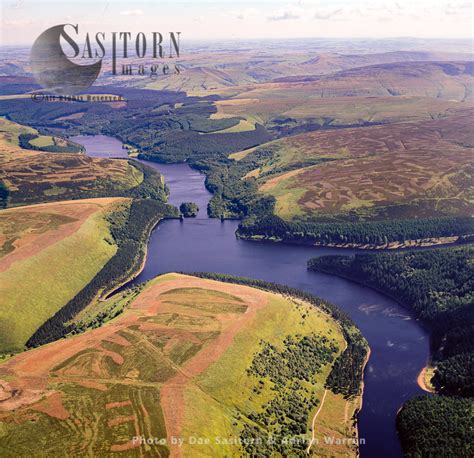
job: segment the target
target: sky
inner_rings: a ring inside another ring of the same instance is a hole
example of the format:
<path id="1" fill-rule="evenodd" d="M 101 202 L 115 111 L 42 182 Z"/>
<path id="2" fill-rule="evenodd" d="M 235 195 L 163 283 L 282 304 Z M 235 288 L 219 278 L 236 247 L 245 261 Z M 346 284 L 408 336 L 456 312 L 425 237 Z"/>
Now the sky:
<path id="1" fill-rule="evenodd" d="M 153 1 L 57 0 L 0 0 L 1 45 L 32 44 L 37 36 L 49 27 L 64 23 L 78 24 L 81 32 L 101 32 L 108 33 L 112 31 L 149 32 L 181 32 L 182 39 L 197 39 L 214 40 L 227 39 L 324 37 L 333 38 L 362 37 L 372 38 L 395 37 L 444 38 L 471 38 L 473 34 L 472 2 L 464 0 L 398 0 L 394 1 L 376 0 L 307 0 L 285 1 L 175 0 L 171 2 L 157 0 Z"/>

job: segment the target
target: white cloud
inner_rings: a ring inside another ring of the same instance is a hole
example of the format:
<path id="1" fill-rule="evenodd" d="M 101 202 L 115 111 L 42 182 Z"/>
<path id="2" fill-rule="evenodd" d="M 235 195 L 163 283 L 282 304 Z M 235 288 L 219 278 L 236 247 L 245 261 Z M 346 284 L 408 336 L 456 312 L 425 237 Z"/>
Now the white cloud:
<path id="1" fill-rule="evenodd" d="M 127 16 L 140 16 L 144 15 L 144 12 L 140 9 L 136 9 L 134 10 L 130 10 L 122 11 L 121 10 L 120 15 Z"/>
<path id="2" fill-rule="evenodd" d="M 23 27 L 35 24 L 32 20 L 28 19 L 14 19 L 12 20 L 3 20 L 2 22 L 3 26 L 8 27 Z"/>
<path id="3" fill-rule="evenodd" d="M 272 21 L 293 20 L 300 19 L 303 13 L 303 8 L 288 6 L 290 7 L 282 8 L 277 10 L 270 16 L 266 19 Z"/>
<path id="4" fill-rule="evenodd" d="M 472 15 L 473 4 L 469 2 L 465 2 L 463 3 L 448 3 L 445 8 L 444 10 L 444 14 L 451 15 L 462 15 L 469 14 L 469 9 Z"/>
<path id="5" fill-rule="evenodd" d="M 240 20 L 247 20 L 258 16 L 258 12 L 259 11 L 254 8 L 246 8 L 246 9 L 239 11 L 235 12 L 235 16 Z"/>
<path id="6" fill-rule="evenodd" d="M 334 16 L 338 15 L 343 12 L 343 8 L 338 8 L 336 9 L 325 9 L 319 10 L 315 12 L 314 17 L 316 19 L 322 20 L 326 20 L 331 18 Z"/>

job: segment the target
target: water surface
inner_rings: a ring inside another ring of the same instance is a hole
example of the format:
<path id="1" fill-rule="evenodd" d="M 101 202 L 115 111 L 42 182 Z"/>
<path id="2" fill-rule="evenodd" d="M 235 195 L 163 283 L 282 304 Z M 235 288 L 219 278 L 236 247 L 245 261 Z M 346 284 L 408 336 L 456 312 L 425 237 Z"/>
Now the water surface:
<path id="1" fill-rule="evenodd" d="M 122 142 L 115 138 L 102 135 L 81 135 L 79 136 L 75 136 L 69 137 L 69 140 L 80 144 L 85 147 L 88 156 L 101 158 L 128 158 L 127 150 L 122 147 Z"/>
<path id="2" fill-rule="evenodd" d="M 372 353 L 364 374 L 364 385 L 363 407 L 359 417 L 359 435 L 367 442 L 360 448 L 362 457 L 401 457 L 402 453 L 395 427 L 396 413 L 404 401 L 423 392 L 416 383 L 417 375 L 428 359 L 429 353 L 429 342 L 428 335 L 407 312 L 393 300 L 368 288 L 334 276 L 307 271 L 306 262 L 310 257 L 328 254 L 351 254 L 354 250 L 289 245 L 237 240 L 234 234 L 239 222 L 208 219 L 205 213 L 206 205 L 211 195 L 204 187 L 204 176 L 184 164 L 165 165 L 147 162 L 151 166 L 163 173 L 171 191 L 170 202 L 178 205 L 183 201 L 195 201 L 202 210 L 197 218 L 163 221 L 152 233 L 148 247 L 148 254 L 143 272 L 131 283 L 139 283 L 168 271 L 209 271 L 249 277 L 284 284 L 310 292 L 337 305 L 348 313 L 360 328 L 369 343 Z M 103 150 L 103 136 L 94 141 L 102 143 L 99 148 L 91 137 L 87 137 L 87 152 Z"/>
<path id="3" fill-rule="evenodd" d="M 396 413 L 404 401 L 423 392 L 416 383 L 417 375 L 428 359 L 429 351 L 429 339 L 427 334 L 416 322 L 405 309 L 389 298 L 368 288 L 334 276 L 308 271 L 305 264 L 310 257 L 328 254 L 351 254 L 354 250 L 300 246 L 267 242 L 250 242 L 236 239 L 234 234 L 239 222 L 208 219 L 202 213 L 200 219 L 168 220 L 161 223 L 153 232 L 148 247 L 148 256 L 144 270 L 133 282 L 138 283 L 170 271 L 209 271 L 249 277 L 288 285 L 312 293 L 337 305 L 348 313 L 357 324 L 368 341 L 371 349 L 371 356 L 365 372 L 364 385 L 363 408 L 359 416 L 359 435 L 366 440 L 366 444 L 361 446 L 361 456 L 366 457 L 401 457 L 402 453 L 395 427 Z M 204 177 L 184 164 L 169 166 L 147 163 L 163 173 L 171 191 L 171 201 L 192 200 L 201 204 L 211 196 L 203 185 Z M 201 182 L 200 187 L 196 187 L 197 180 Z"/>

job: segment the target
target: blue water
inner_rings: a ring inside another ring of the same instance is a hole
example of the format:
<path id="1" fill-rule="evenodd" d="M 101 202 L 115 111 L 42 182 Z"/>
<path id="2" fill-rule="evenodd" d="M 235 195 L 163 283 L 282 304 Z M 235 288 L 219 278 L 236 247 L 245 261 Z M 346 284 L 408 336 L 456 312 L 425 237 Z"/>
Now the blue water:
<path id="1" fill-rule="evenodd" d="M 363 405 L 359 418 L 359 435 L 366 443 L 360 447 L 362 457 L 401 457 L 402 453 L 395 427 L 396 413 L 404 401 L 423 392 L 416 383 L 417 375 L 428 359 L 429 353 L 429 339 L 427 334 L 409 314 L 406 310 L 389 298 L 370 289 L 334 276 L 307 271 L 306 263 L 309 258 L 326 254 L 350 254 L 355 250 L 346 250 L 237 240 L 234 234 L 239 222 L 210 219 L 206 217 L 206 205 L 211 196 L 204 186 L 204 177 L 184 164 L 165 165 L 147 162 L 151 166 L 163 173 L 171 191 L 170 202 L 178 205 L 183 201 L 195 201 L 201 209 L 199 218 L 163 221 L 152 233 L 148 247 L 148 253 L 144 270 L 132 283 L 139 283 L 168 271 L 209 271 L 249 277 L 285 284 L 310 292 L 337 305 L 348 313 L 359 327 L 368 341 L 371 349 L 371 356 L 365 371 Z M 89 155 L 97 155 L 95 145 L 102 140 L 95 139 L 86 146 Z M 115 148 L 117 143 L 108 143 L 107 148 Z"/>

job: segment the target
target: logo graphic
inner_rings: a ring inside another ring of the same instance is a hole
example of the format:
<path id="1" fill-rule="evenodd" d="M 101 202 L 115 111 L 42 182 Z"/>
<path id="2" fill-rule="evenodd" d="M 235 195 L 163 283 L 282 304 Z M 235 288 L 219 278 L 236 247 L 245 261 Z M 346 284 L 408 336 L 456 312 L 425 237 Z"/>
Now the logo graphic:
<path id="1" fill-rule="evenodd" d="M 70 24 L 62 24 L 50 28 L 43 32 L 35 41 L 32 47 L 30 55 L 30 60 L 31 70 L 37 82 L 45 89 L 55 94 L 64 95 L 72 95 L 77 94 L 91 86 L 99 75 L 102 65 L 102 59 L 90 65 L 81 65 L 71 62 L 63 51 L 59 38 L 63 37 L 74 49 L 78 45 L 65 33 L 64 28 L 67 25 L 73 27 L 78 33 L 78 26 Z"/>

